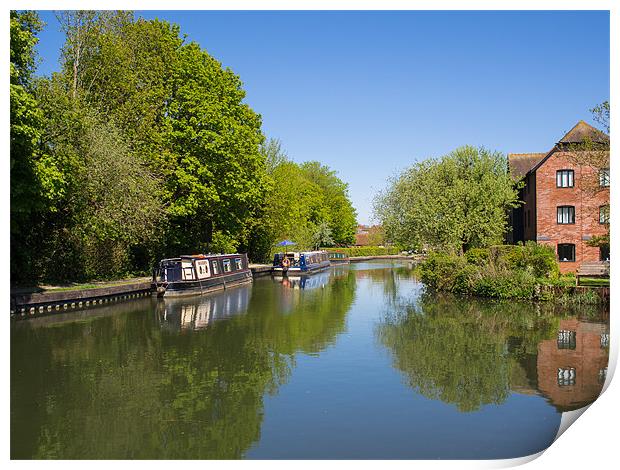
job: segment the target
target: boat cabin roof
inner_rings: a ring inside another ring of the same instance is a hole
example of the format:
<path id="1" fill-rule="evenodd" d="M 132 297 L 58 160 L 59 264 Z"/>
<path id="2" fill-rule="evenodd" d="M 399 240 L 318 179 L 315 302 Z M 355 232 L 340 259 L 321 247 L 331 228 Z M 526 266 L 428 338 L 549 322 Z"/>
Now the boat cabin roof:
<path id="1" fill-rule="evenodd" d="M 236 253 L 232 254 L 205 254 L 181 255 L 180 257 L 174 258 L 162 259 L 161 262 L 176 262 L 189 259 L 194 260 L 198 260 L 215 258 L 226 257 L 239 257 L 244 256 L 243 254 Z"/>
<path id="2" fill-rule="evenodd" d="M 294 252 L 290 251 L 286 252 L 280 252 L 277 254 L 288 254 L 286 255 L 295 254 L 302 254 L 306 255 L 311 254 L 328 253 L 327 252 L 323 250 L 320 250 L 316 251 L 310 251 Z"/>

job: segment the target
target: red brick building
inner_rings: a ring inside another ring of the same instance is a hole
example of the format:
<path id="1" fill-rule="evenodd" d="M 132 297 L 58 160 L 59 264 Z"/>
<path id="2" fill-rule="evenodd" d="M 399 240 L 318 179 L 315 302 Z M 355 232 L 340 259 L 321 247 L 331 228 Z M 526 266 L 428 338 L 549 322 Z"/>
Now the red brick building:
<path id="1" fill-rule="evenodd" d="M 607 234 L 609 225 L 609 168 L 596 168 L 585 163 L 584 153 L 579 145 L 587 141 L 595 145 L 606 145 L 609 141 L 609 136 L 580 120 L 548 153 L 508 154 L 509 173 L 516 179 L 522 179 L 526 185 L 520 190 L 519 199 L 525 203 L 510 214 L 512 231 L 507 240 L 511 243 L 532 240 L 552 246 L 557 253 L 562 273 L 576 271 L 583 262 L 609 261 L 609 245 L 590 246 L 586 243 L 594 237 Z M 604 155 L 609 162 L 608 150 Z"/>
<path id="2" fill-rule="evenodd" d="M 382 227 L 378 225 L 374 225 L 370 226 L 361 224 L 359 224 L 356 230 L 355 239 L 355 246 L 381 245 L 384 243 L 382 231 Z"/>

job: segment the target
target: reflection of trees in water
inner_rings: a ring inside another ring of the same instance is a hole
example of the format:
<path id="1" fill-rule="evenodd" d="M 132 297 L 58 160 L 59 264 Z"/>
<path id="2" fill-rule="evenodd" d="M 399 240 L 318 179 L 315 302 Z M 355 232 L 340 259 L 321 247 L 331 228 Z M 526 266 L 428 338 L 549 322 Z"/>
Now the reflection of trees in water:
<path id="1" fill-rule="evenodd" d="M 82 323 L 67 323 L 52 327 L 38 328 L 27 325 L 12 330 L 11 350 L 11 450 L 13 458 L 238 458 L 260 437 L 264 393 L 274 394 L 289 377 L 296 352 L 317 353 L 334 341 L 345 325 L 345 317 L 355 296 L 355 276 L 335 278 L 327 287 L 299 297 L 291 311 L 283 316 L 278 310 L 280 290 L 257 287 L 246 314 L 215 322 L 202 331 L 174 331 L 160 327 L 159 318 L 150 308 Z"/>
<path id="2" fill-rule="evenodd" d="M 373 266 L 370 262 L 368 266 L 364 265 L 356 267 L 355 274 L 358 279 L 369 279 L 373 282 L 382 286 L 385 299 L 391 304 L 399 300 L 399 293 L 400 281 L 404 279 L 414 279 L 415 275 L 409 264 L 401 264 Z"/>
<path id="3" fill-rule="evenodd" d="M 552 305 L 489 302 L 425 294 L 415 303 L 394 303 L 392 313 L 386 315 L 376 332 L 379 339 L 393 354 L 395 367 L 403 372 L 407 384 L 427 397 L 456 405 L 462 411 L 473 411 L 486 404 L 498 404 L 504 402 L 511 389 L 532 390 L 536 385 L 536 357 L 538 345 L 543 339 L 552 338 L 557 334 L 559 319 L 554 313 Z"/>

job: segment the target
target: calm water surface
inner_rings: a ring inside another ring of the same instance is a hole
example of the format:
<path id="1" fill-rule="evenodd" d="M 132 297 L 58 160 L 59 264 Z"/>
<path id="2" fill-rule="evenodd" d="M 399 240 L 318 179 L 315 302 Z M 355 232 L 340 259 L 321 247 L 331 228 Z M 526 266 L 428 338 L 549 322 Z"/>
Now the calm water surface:
<path id="1" fill-rule="evenodd" d="M 106 458 L 277 459 L 284 458 L 413 459 L 506 458 L 523 456 L 545 449 L 556 435 L 562 412 L 583 407 L 597 398 L 606 376 L 608 357 L 608 312 L 589 307 L 575 311 L 544 304 L 491 302 L 430 295 L 403 264 L 363 263 L 337 267 L 304 280 L 259 278 L 253 284 L 211 296 L 169 301 L 146 299 L 12 323 L 11 337 L 11 458 Z"/>

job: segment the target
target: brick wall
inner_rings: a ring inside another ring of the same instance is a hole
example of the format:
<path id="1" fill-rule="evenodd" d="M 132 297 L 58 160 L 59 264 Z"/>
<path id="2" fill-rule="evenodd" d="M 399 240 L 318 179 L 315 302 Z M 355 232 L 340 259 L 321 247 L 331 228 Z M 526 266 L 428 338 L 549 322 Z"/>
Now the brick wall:
<path id="1" fill-rule="evenodd" d="M 535 172 L 536 220 L 536 241 L 552 246 L 557 254 L 557 245 L 563 243 L 575 244 L 575 262 L 560 262 L 560 269 L 563 273 L 577 270 L 581 263 L 589 261 L 598 261 L 600 257 L 600 248 L 587 246 L 586 241 L 594 236 L 607 234 L 607 226 L 599 223 L 599 206 L 609 204 L 609 188 L 601 190 L 598 186 L 598 174 L 596 170 L 590 167 L 577 165 L 570 157 L 570 153 L 557 151 L 552 154 Z M 556 188 L 556 172 L 563 169 L 574 169 L 574 188 Z M 557 223 L 557 206 L 575 206 L 575 224 L 566 225 Z M 526 226 L 526 240 L 529 233 Z"/>

